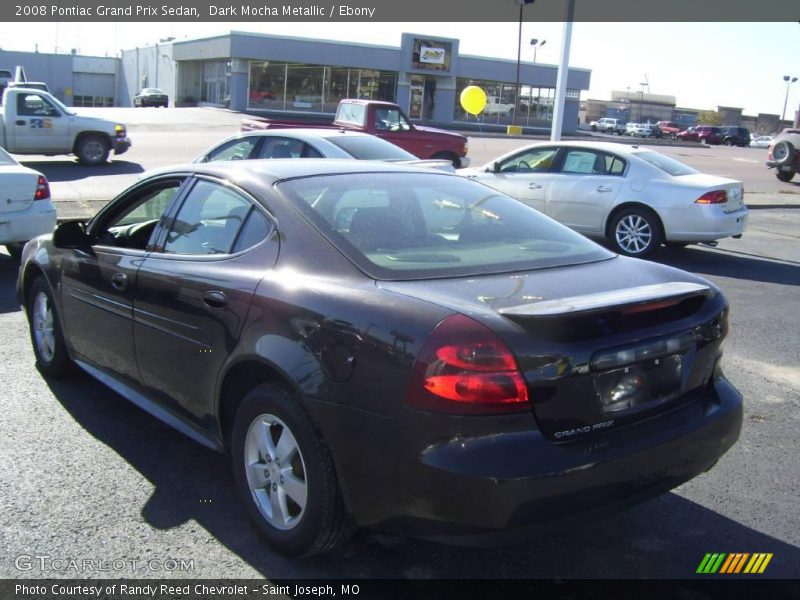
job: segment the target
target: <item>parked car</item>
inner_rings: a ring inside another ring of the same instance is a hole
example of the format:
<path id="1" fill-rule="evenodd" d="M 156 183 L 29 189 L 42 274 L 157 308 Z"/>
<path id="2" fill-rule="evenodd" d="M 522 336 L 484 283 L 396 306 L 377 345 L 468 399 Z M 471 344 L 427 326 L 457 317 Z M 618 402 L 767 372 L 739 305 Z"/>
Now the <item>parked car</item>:
<path id="1" fill-rule="evenodd" d="M 675 139 L 676 134 L 681 132 L 682 128 L 679 124 L 671 121 L 660 121 L 655 124 L 664 135 Z"/>
<path id="2" fill-rule="evenodd" d="M 774 136 L 770 136 L 758 136 L 751 140 L 750 146 L 753 147 L 764 148 L 768 148 L 772 144 L 774 140 Z"/>
<path id="3" fill-rule="evenodd" d="M 229 452 L 236 490 L 256 528 L 277 551 L 292 555 L 313 554 L 341 544 L 357 525 L 440 539 L 467 533 L 472 542 L 539 532 L 543 523 L 597 515 L 656 496 L 708 470 L 737 441 L 742 421 L 742 398 L 720 369 L 723 340 L 727 333 L 728 301 L 714 284 L 674 268 L 615 255 L 516 200 L 455 174 L 368 161 L 271 160 L 203 163 L 156 171 L 127 189 L 86 224 L 70 221 L 25 246 L 17 288 L 29 319 L 35 358 L 44 377 L 58 377 L 75 364 L 136 404 L 204 445 Z M 130 429 L 133 438 L 154 435 Z"/>
<path id="4" fill-rule="evenodd" d="M 463 175 L 477 180 L 513 197 L 588 236 L 608 239 L 617 252 L 632 256 L 646 256 L 663 243 L 674 245 L 713 241 L 727 237 L 740 237 L 746 227 L 748 211 L 743 201 L 743 183 L 739 181 L 700 173 L 688 166 L 658 152 L 636 146 L 598 142 L 563 142 L 559 143 L 539 143 L 515 150 L 481 167 L 459 171 Z"/>
<path id="5" fill-rule="evenodd" d="M 766 163 L 768 167 L 776 169 L 776 176 L 780 181 L 787 182 L 791 181 L 800 169 L 800 129 L 784 129 L 781 133 L 776 136 L 768 150 L 768 154 Z"/>
<path id="6" fill-rule="evenodd" d="M 0 244 L 4 244 L 12 258 L 18 259 L 25 243 L 38 235 L 52 232 L 56 224 L 56 210 L 51 200 L 49 185 L 45 176 L 39 172 L 21 165 L 4 150 L 0 147 L 0 185 L 3 200 L 0 204 Z"/>
<path id="7" fill-rule="evenodd" d="M 695 128 L 695 134 L 698 142 L 703 144 L 718 145 L 723 143 L 724 139 L 721 127 L 709 126 L 699 126 Z"/>
<path id="8" fill-rule="evenodd" d="M 590 127 L 592 131 L 599 131 L 604 133 L 608 133 L 621 135 L 625 133 L 625 125 L 622 120 L 614 118 L 602 118 L 597 121 L 591 122 Z"/>
<path id="9" fill-rule="evenodd" d="M 635 137 L 649 137 L 651 134 L 651 129 L 649 125 L 636 123 L 626 123 L 625 130 L 626 134 Z"/>
<path id="10" fill-rule="evenodd" d="M 332 158 L 391 161 L 422 166 L 429 166 L 451 172 L 455 171 L 449 159 L 432 160 L 423 160 L 395 145 L 376 136 L 359 132 L 325 128 L 297 128 L 247 132 L 235 135 L 207 150 L 192 162 L 208 162 L 232 160 L 278 158 Z"/>
<path id="11" fill-rule="evenodd" d="M 749 130 L 743 127 L 733 126 L 721 126 L 721 132 L 723 143 L 727 146 L 733 146 L 748 147 L 751 142 L 751 136 Z"/>
<path id="12" fill-rule="evenodd" d="M 158 88 L 143 88 L 134 96 L 133 101 L 134 107 L 145 107 L 149 106 L 158 107 L 168 107 L 169 103 L 168 95 Z"/>

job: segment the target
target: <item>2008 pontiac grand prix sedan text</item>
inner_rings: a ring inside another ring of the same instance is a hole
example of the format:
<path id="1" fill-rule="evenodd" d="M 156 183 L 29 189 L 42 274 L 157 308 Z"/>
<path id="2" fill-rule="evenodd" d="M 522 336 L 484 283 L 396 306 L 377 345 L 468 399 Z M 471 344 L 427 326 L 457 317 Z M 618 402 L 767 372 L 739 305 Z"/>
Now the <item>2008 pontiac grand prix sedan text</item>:
<path id="1" fill-rule="evenodd" d="M 738 439 L 743 401 L 719 369 L 728 310 L 724 296 L 711 283 L 679 270 L 613 254 L 527 206 L 473 180 L 424 169 L 366 162 L 309 159 L 302 161 L 244 161 L 190 165 L 152 173 L 114 200 L 86 224 L 68 223 L 26 245 L 17 288 L 29 318 L 36 359 L 45 376 L 61 376 L 75 364 L 132 401 L 203 444 L 229 452 L 237 488 L 257 529 L 275 549 L 288 554 L 313 554 L 342 543 L 357 525 L 458 542 L 482 542 L 537 533 L 542 526 L 605 512 L 662 493 L 710 468 Z"/>

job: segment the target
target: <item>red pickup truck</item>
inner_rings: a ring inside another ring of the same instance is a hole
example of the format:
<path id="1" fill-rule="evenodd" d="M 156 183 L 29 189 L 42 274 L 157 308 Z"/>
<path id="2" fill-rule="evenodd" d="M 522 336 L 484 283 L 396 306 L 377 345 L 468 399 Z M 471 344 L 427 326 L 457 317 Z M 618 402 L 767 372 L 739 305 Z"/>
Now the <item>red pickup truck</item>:
<path id="1" fill-rule="evenodd" d="M 340 128 L 368 133 L 375 135 L 397 145 L 421 159 L 446 159 L 452 161 L 455 168 L 463 168 L 469 165 L 467 138 L 459 134 L 429 127 L 417 126 L 411 123 L 398 105 L 389 102 L 353 99 L 344 99 L 339 102 L 334 122 L 320 125 L 314 122 L 313 127 L 323 127 Z M 246 131 L 310 126 L 308 121 L 277 120 L 262 118 L 249 118 L 242 121 L 241 130 Z"/>

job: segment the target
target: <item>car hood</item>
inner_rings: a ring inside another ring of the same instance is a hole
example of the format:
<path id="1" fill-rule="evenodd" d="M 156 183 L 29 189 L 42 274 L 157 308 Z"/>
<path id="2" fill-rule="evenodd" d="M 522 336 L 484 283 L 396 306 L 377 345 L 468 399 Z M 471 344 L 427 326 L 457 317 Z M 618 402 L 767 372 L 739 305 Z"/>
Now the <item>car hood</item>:
<path id="1" fill-rule="evenodd" d="M 466 139 L 463 135 L 441 129 L 425 126 L 415 125 L 415 128 L 420 131 L 451 137 L 455 139 Z"/>

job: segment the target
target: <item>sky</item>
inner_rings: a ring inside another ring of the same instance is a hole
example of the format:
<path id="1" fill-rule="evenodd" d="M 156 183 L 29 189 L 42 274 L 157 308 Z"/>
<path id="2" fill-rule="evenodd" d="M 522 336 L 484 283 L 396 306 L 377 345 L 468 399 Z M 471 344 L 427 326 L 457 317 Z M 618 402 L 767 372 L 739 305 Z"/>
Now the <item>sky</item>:
<path id="1" fill-rule="evenodd" d="M 800 77 L 800 23 L 575 23 L 572 32 L 569 66 L 591 69 L 591 87 L 580 98 L 610 99 L 611 90 L 631 90 L 631 95 L 643 89 L 640 84 L 648 81 L 650 93 L 676 96 L 678 106 L 714 111 L 718 105 L 744 108 L 744 114 L 781 114 L 787 90 L 783 75 Z M 74 48 L 83 55 L 114 56 L 121 50 L 150 45 L 169 35 L 181 40 L 220 34 L 232 30 L 395 46 L 399 47 L 403 32 L 460 39 L 460 53 L 517 60 L 518 23 L 272 23 L 268 22 L 224 23 L 149 23 L 16 23 L 3 29 L 0 47 L 5 50 L 33 51 L 38 43 L 39 52 L 68 52 Z M 522 34 L 522 61 L 534 61 L 530 39 L 547 40 L 537 51 L 537 62 L 555 64 L 559 61 L 564 24 L 524 22 Z M 800 104 L 800 84 L 789 85 L 787 119 Z"/>

